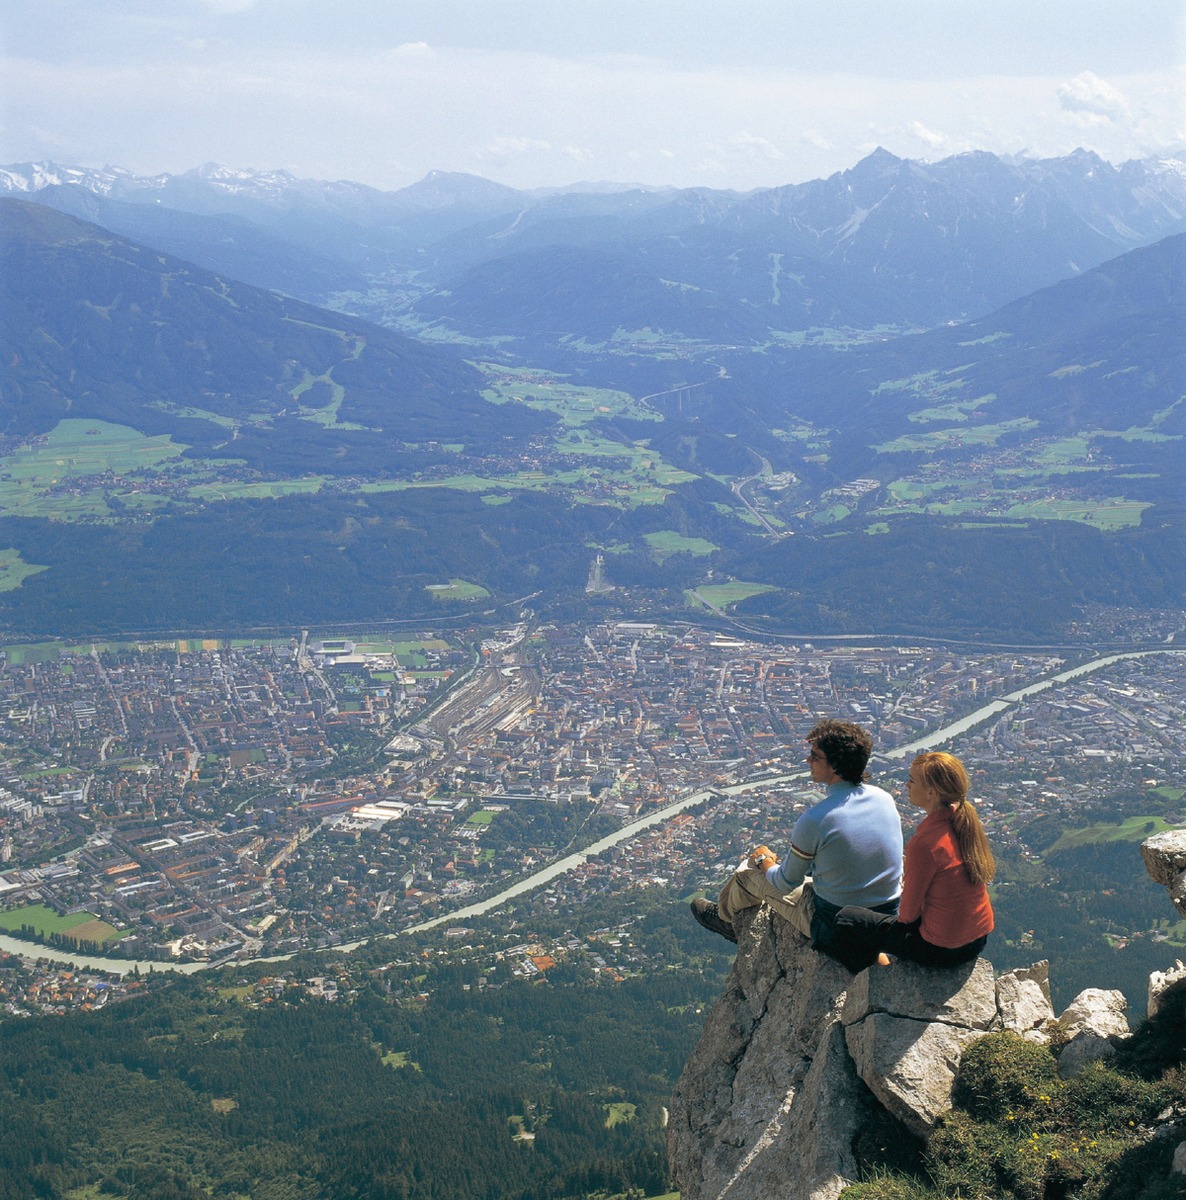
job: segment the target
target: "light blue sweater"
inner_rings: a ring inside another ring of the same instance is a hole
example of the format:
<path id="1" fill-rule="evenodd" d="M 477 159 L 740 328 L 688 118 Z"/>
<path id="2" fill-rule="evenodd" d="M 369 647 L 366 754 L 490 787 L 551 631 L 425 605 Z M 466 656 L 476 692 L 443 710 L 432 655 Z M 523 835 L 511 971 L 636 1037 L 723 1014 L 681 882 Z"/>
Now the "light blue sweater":
<path id="1" fill-rule="evenodd" d="M 887 792 L 871 785 L 840 782 L 828 786 L 825 798 L 800 816 L 792 831 L 792 846 L 783 863 L 767 869 L 767 881 L 784 894 L 796 888 L 810 875 L 815 893 L 835 906 L 858 905 L 871 908 L 897 899 L 901 892 L 903 842 L 901 823 L 894 802 Z"/>

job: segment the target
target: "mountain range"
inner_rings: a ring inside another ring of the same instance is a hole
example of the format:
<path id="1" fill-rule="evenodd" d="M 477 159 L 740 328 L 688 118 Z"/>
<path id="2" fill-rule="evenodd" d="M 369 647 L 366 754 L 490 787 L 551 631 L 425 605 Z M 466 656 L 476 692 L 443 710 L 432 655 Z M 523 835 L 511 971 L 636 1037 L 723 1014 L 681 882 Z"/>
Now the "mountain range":
<path id="1" fill-rule="evenodd" d="M 1181 477 L 1186 170 L 1177 162 L 1110 165 L 1082 151 L 1058 161 L 1006 160 L 979 153 L 923 165 L 880 152 L 826 181 L 749 193 L 628 189 L 524 193 L 470 177 L 435 174 L 402 193 L 211 168 L 159 178 L 28 165 L 0 171 L 4 378 L 0 383 L 0 561 L 13 567 L 0 618 L 14 629 L 88 632 L 440 615 L 440 584 L 461 577 L 496 604 L 531 592 L 566 610 L 581 604 L 589 560 L 600 552 L 626 606 L 668 612 L 708 578 L 747 580 L 752 593 L 732 610 L 751 622 L 812 632 L 924 632 L 1025 641 L 1076 636 L 1084 613 L 1099 607 L 1180 610 L 1184 586 Z M 925 551 L 926 587 L 911 565 Z"/>
<path id="2" fill-rule="evenodd" d="M 221 273 L 234 261 L 239 279 L 320 303 L 376 315 L 375 305 L 416 298 L 415 315 L 470 336 L 509 335 L 531 341 L 558 332 L 584 338 L 590 329 L 649 328 L 702 341 L 765 340 L 770 333 L 831 324 L 917 326 L 984 315 L 1013 299 L 1091 268 L 1131 248 L 1186 229 L 1186 167 L 1176 159 L 1111 165 L 1085 150 L 1060 159 L 1001 158 L 981 151 L 923 164 L 877 150 L 852 168 L 825 179 L 744 193 L 704 189 L 522 192 L 475 177 L 437 172 L 401 191 L 381 192 L 355 183 L 301 181 L 284 172 L 234 172 L 212 164 L 175 176 L 136 177 L 128 172 L 23 164 L 0 168 L 0 191 L 38 200 Z"/>

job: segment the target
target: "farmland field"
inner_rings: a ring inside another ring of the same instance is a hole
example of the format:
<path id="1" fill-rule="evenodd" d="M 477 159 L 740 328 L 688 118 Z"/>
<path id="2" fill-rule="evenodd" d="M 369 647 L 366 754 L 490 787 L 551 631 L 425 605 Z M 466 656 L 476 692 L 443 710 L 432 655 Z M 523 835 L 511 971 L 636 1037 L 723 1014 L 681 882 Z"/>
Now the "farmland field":
<path id="1" fill-rule="evenodd" d="M 97 420 L 70 419 L 61 421 L 52 431 L 0 459 L 0 514 L 67 520 L 110 517 L 110 510 L 98 486 L 101 482 L 126 494 L 126 503 L 151 506 L 155 497 L 130 495 L 135 490 L 124 477 L 139 471 L 156 472 L 165 462 L 178 461 L 185 448 L 166 435 L 147 437 L 130 428 Z"/>
<path id="2" fill-rule="evenodd" d="M 479 364 L 488 376 L 488 386 L 484 394 L 494 403 L 521 402 L 531 407 L 555 413 L 567 427 L 584 425 L 598 418 L 621 416 L 636 420 L 660 420 L 661 415 L 622 391 L 562 384 L 543 372 L 523 370 L 508 376 L 504 368 Z"/>
<path id="3" fill-rule="evenodd" d="M 1037 427 L 1038 422 L 1030 418 L 1018 418 L 1013 420 L 992 424 L 952 427 L 921 433 L 907 435 L 873 447 L 880 454 L 911 452 L 933 453 L 942 450 L 974 446 L 995 446 L 1002 436 L 1026 431 Z"/>
<path id="4" fill-rule="evenodd" d="M 248 499 L 274 499 L 287 496 L 317 494 L 329 477 L 312 476 L 299 479 L 275 480 L 206 482 L 187 489 L 185 494 L 189 499 L 201 502 L 222 501 Z"/>

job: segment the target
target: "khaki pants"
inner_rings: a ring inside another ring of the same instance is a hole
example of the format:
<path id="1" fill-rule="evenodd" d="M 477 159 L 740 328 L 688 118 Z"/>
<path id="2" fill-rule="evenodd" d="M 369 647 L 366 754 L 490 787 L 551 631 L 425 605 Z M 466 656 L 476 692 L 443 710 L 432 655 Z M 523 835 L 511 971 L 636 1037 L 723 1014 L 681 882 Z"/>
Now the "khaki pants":
<path id="1" fill-rule="evenodd" d="M 765 903 L 780 916 L 790 922 L 795 929 L 810 939 L 814 904 L 812 885 L 810 879 L 789 893 L 780 892 L 767 881 L 764 871 L 752 868 L 743 868 L 736 871 L 722 889 L 717 902 L 719 916 L 730 923 L 737 912 Z"/>

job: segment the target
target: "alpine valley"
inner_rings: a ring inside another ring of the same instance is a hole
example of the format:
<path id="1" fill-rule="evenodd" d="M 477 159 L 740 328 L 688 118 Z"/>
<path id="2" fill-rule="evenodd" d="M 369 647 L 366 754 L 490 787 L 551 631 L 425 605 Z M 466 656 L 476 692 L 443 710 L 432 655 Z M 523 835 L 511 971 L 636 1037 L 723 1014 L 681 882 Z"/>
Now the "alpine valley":
<path id="1" fill-rule="evenodd" d="M 1134 638 L 1133 612 L 1179 615 L 1186 582 L 1180 461 L 1186 418 L 1183 342 L 1186 169 L 1180 161 L 1107 163 L 1086 152 L 1046 161 L 969 154 L 926 165 L 878 152 L 831 179 L 748 193 L 593 186 L 526 194 L 473 177 L 437 174 L 396 193 L 211 167 L 155 178 L 27 163 L 0 171 L 4 377 L 0 383 L 0 531 L 8 588 L 0 596 L 0 622 L 12 632 L 70 634 L 226 629 L 441 615 L 440 585 L 463 579 L 468 600 L 495 610 L 530 594 L 538 611 L 573 616 L 593 604 L 639 615 L 725 614 L 694 591 L 707 582 L 738 584 L 730 615 L 755 632 L 953 637 L 1040 642 Z"/>
<path id="2" fill-rule="evenodd" d="M 716 1197 L 848 1200 L 1170 1200 L 1186 1160 L 1186 935 L 1185 719 L 1186 162 L 962 156 L 924 164 L 879 151 L 831 179 L 746 193 L 588 184 L 531 193 L 441 172 L 397 193 L 208 165 L 173 177 L 24 163 L 0 174 L 0 1200 L 671 1200 Z M 948 745 L 966 761 L 997 859 L 992 942 L 968 979 L 904 963 L 851 975 L 763 914 L 741 920 L 737 947 L 693 923 L 686 902 L 714 891 L 749 845 L 786 846 L 795 812 L 815 802 L 800 739 L 819 717 L 858 718 L 876 738 L 875 779 L 899 793 L 914 747 Z"/>

